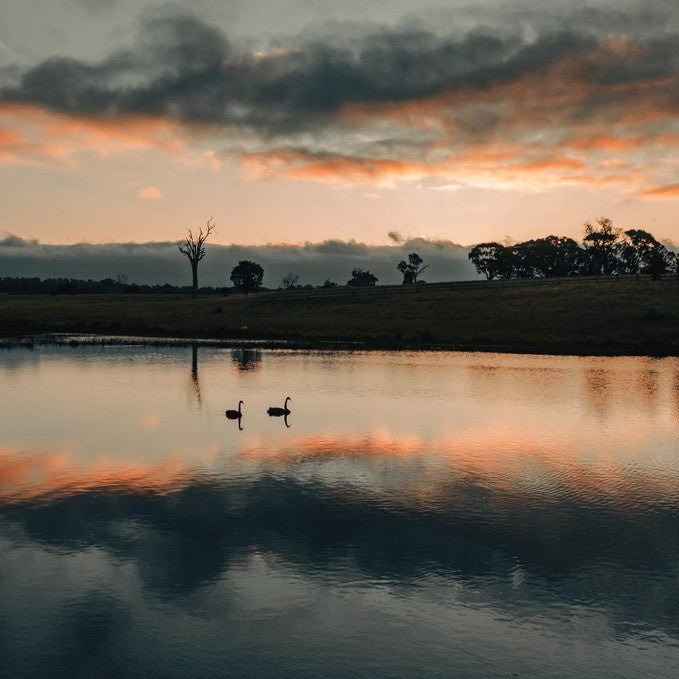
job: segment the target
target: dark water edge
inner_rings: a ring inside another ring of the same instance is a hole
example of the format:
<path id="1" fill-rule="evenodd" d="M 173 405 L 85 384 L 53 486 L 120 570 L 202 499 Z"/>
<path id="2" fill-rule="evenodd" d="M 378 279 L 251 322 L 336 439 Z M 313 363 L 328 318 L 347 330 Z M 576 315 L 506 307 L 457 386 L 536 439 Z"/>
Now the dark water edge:
<path id="1" fill-rule="evenodd" d="M 468 353 L 473 352 L 544 356 L 617 357 L 649 357 L 658 358 L 679 356 L 676 347 L 653 342 L 641 345 L 610 342 L 600 345 L 585 343 L 552 343 L 540 345 L 510 344 L 463 344 L 439 342 L 425 338 L 418 342 L 376 338 L 372 340 L 277 338 L 240 337 L 222 338 L 187 336 L 172 336 L 108 335 L 76 333 L 49 333 L 45 334 L 0 338 L 0 349 L 24 348 L 31 349 L 41 346 L 127 346 L 167 348 L 183 348 L 197 346 L 220 348 L 249 347 L 263 349 L 350 351 L 448 351 Z"/>

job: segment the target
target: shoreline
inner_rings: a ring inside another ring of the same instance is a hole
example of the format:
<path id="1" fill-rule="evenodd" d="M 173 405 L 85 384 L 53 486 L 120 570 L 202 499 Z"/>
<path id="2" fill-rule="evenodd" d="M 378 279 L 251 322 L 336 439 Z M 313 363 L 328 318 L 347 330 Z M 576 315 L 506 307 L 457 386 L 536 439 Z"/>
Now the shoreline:
<path id="1" fill-rule="evenodd" d="M 269 349 L 298 349 L 486 352 L 549 355 L 600 356 L 679 356 L 679 278 L 655 281 L 648 279 L 542 282 L 512 281 L 511 285 L 488 283 L 482 286 L 446 288 L 438 286 L 417 286 L 416 291 L 400 288 L 377 288 L 324 295 L 317 291 L 200 297 L 179 297 L 120 295 L 14 295 L 0 296 L 0 339 L 0 346 L 27 346 L 38 343 L 59 343 L 187 345 L 199 342 L 231 347 L 251 345 Z"/>
<path id="2" fill-rule="evenodd" d="M 161 336 L 88 334 L 78 333 L 47 333 L 45 334 L 0 338 L 0 349 L 33 349 L 40 346 L 81 347 L 133 347 L 156 348 L 190 348 L 195 346 L 230 349 L 250 348 L 271 351 L 325 351 L 348 352 L 354 351 L 371 352 L 385 351 L 400 352 L 436 352 L 489 353 L 544 356 L 679 358 L 677 350 L 657 346 L 642 353 L 626 346 L 604 346 L 586 347 L 573 344 L 568 346 L 495 345 L 459 344 L 440 342 L 399 342 L 332 339 L 256 338 L 167 337 Z"/>

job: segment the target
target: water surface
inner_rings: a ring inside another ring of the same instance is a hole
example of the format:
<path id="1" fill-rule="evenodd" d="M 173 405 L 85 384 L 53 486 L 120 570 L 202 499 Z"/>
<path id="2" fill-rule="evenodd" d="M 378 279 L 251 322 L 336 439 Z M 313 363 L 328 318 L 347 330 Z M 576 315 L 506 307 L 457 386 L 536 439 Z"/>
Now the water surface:
<path id="1" fill-rule="evenodd" d="M 338 353 L 201 348 L 77 347 L 4 350 L 0 360 L 0 676 L 329 677 L 670 677 L 679 675 L 679 361 L 675 359 L 550 357 L 449 353 Z M 288 423 L 264 412 L 292 396 Z M 242 431 L 223 414 L 245 400 Z"/>

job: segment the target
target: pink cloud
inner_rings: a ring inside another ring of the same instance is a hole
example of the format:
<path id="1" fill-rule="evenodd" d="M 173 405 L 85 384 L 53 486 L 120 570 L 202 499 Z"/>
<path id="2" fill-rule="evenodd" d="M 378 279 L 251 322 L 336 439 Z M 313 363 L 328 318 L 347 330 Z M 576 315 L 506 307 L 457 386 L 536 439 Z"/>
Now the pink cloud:
<path id="1" fill-rule="evenodd" d="M 679 183 L 661 186 L 655 186 L 644 189 L 640 191 L 640 195 L 648 199 L 679 199 Z"/>
<path id="2" fill-rule="evenodd" d="M 162 193 L 157 187 L 153 186 L 146 186 L 138 189 L 137 193 L 138 197 L 143 199 L 158 200 L 162 197 Z"/>

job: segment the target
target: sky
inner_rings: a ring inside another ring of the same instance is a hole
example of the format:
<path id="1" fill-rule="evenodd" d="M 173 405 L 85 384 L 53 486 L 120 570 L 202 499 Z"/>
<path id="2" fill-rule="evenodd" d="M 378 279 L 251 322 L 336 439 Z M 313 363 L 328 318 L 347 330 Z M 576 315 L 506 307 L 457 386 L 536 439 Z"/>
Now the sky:
<path id="1" fill-rule="evenodd" d="M 552 234 L 581 237 L 584 221 L 605 215 L 624 228 L 646 228 L 659 238 L 679 243 L 679 7 L 674 0 L 565 2 L 513 0 L 460 1 L 348 0 L 197 0 L 184 4 L 134 0 L 4 0 L 0 6 L 0 233 L 43 244 L 171 242 L 215 216 L 214 244 L 259 246 L 333 242 L 400 247 L 388 234 L 397 231 L 407 241 L 468 245 L 487 240 L 520 240 Z"/>

